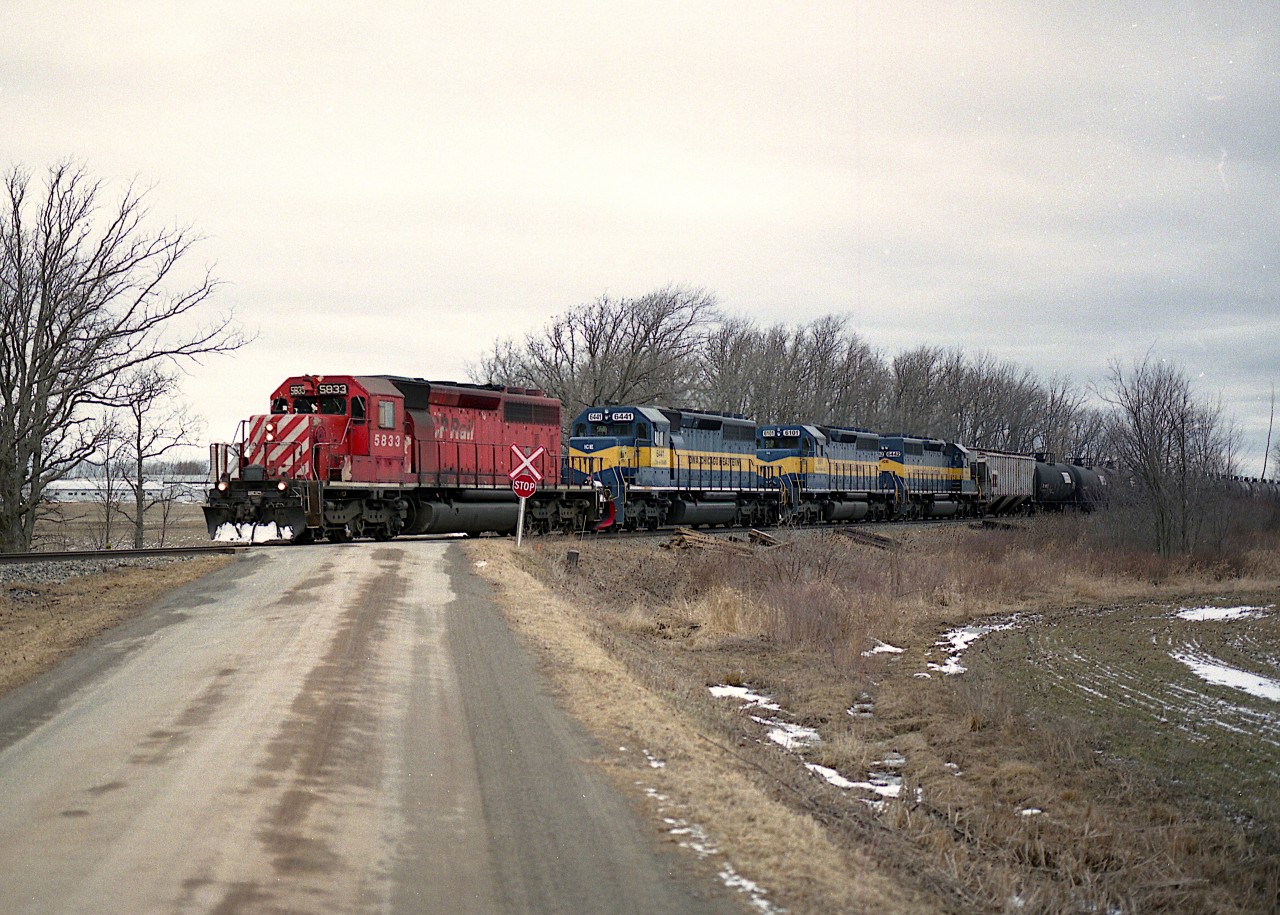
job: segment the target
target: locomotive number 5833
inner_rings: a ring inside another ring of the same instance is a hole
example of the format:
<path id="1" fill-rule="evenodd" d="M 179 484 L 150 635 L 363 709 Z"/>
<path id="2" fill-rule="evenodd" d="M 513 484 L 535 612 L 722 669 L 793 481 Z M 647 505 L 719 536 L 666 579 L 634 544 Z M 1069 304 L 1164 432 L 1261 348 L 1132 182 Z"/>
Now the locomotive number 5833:
<path id="1" fill-rule="evenodd" d="M 376 447 L 392 447 L 397 448 L 401 446 L 403 437 L 399 434 L 385 433 L 375 433 L 373 437 L 373 445 Z"/>

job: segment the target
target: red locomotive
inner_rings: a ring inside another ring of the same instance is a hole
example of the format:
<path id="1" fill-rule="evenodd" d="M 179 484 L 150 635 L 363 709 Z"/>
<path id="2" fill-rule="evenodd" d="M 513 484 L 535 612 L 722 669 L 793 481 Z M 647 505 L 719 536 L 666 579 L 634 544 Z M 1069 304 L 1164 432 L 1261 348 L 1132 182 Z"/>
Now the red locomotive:
<path id="1" fill-rule="evenodd" d="M 545 449 L 534 462 L 551 497 L 560 483 L 560 402 L 536 390 L 386 376 L 308 375 L 286 379 L 271 396 L 271 412 L 241 422 L 237 443 L 211 446 L 212 468 L 216 482 L 204 509 L 211 538 L 226 525 L 275 524 L 281 535 L 302 541 L 321 536 L 338 542 L 362 535 L 386 540 L 399 534 L 509 532 L 515 529 L 518 503 L 509 486 L 513 444 L 532 452 Z M 564 502 L 566 509 L 587 524 L 596 511 L 589 492 Z"/>

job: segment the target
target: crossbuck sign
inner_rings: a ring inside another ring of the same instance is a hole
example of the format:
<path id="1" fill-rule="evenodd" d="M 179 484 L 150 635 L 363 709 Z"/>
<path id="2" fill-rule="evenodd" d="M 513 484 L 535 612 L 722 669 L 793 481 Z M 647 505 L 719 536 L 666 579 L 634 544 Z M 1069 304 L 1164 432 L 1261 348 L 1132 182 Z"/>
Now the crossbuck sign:
<path id="1" fill-rule="evenodd" d="M 531 476 L 535 483 L 543 481 L 543 476 L 534 465 L 534 461 L 545 453 L 545 448 L 540 446 L 526 456 L 520 446 L 512 444 L 511 449 L 517 465 L 509 472 L 509 477 L 514 480 L 523 474 Z"/>

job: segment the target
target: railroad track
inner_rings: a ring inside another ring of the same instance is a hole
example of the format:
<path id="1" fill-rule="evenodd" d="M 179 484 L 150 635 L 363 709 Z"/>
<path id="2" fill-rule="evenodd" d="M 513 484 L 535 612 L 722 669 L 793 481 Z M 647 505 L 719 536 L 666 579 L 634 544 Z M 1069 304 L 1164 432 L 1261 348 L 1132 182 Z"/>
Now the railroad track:
<path id="1" fill-rule="evenodd" d="M 21 553 L 0 553 L 0 565 L 7 565 L 27 563 L 49 563 L 69 561 L 175 557 L 221 553 L 230 554 L 242 552 L 249 548 L 250 544 L 232 543 L 218 543 L 198 546 L 129 549 L 62 551 L 41 551 Z M 260 543 L 252 546 L 263 546 L 268 544 Z"/>

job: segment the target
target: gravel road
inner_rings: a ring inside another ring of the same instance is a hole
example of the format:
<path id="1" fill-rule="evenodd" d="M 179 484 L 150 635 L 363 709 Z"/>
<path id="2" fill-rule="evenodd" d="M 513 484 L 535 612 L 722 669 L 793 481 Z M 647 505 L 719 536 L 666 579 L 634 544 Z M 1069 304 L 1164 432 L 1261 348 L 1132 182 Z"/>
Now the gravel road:
<path id="1" fill-rule="evenodd" d="M 662 846 L 589 761 L 597 748 L 557 707 L 454 544 L 416 541 L 262 551 L 207 577 L 100 639 L 52 672 L 0 700 L 0 899 L 6 912 L 740 912 L 714 884 L 681 872 L 684 861 Z"/>

